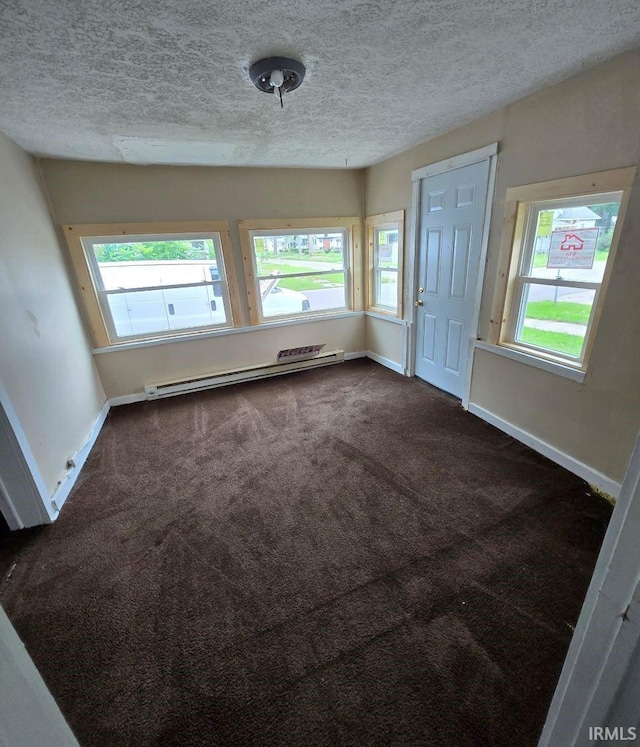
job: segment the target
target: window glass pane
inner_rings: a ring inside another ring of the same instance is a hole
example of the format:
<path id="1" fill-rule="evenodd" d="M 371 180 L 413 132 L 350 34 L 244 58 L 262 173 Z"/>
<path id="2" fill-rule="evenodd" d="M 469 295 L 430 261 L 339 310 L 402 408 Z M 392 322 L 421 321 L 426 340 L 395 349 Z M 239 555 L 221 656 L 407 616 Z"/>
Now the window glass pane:
<path id="1" fill-rule="evenodd" d="M 398 273 L 394 270 L 376 270 L 376 289 L 375 304 L 393 309 L 397 309 L 398 279 Z"/>
<path id="2" fill-rule="evenodd" d="M 567 200 L 563 206 L 561 202 L 553 203 L 552 209 L 538 209 L 530 265 L 524 272 L 538 278 L 558 278 L 589 282 L 601 282 L 603 277 L 613 234 L 620 207 L 620 197 L 617 193 L 606 196 L 599 196 L 595 204 L 589 197 L 579 201 Z M 606 203 L 603 199 L 612 200 Z"/>
<path id="3" fill-rule="evenodd" d="M 318 271 L 343 270 L 345 266 L 345 234 L 341 232 L 302 233 L 291 235 L 253 235 L 252 239 L 256 262 L 258 276 L 267 276 L 273 274 L 294 274 L 309 271 Z"/>
<path id="4" fill-rule="evenodd" d="M 136 293 L 107 295 L 107 297 L 116 333 L 120 337 L 148 333 L 155 333 L 169 330 L 169 324 L 166 307 L 163 300 L 161 291 L 145 291 Z"/>
<path id="5" fill-rule="evenodd" d="M 105 291 L 123 288 L 142 288 L 191 283 L 210 282 L 219 278 L 215 245 L 212 238 L 188 239 L 170 239 L 137 241 L 126 243 L 91 243 L 91 248 L 95 256 Z"/>
<path id="6" fill-rule="evenodd" d="M 124 293 L 107 293 L 107 300 L 117 337 L 145 334 L 151 334 L 167 331 L 223 324 L 227 321 L 224 305 L 221 298 L 215 296 L 213 285 L 205 285 L 183 288 L 172 288 Z"/>
<path id="7" fill-rule="evenodd" d="M 392 229 L 376 228 L 374 237 L 375 255 L 374 263 L 376 267 L 389 268 L 398 268 L 398 229 Z"/>
<path id="8" fill-rule="evenodd" d="M 260 281 L 260 289 L 262 300 L 262 313 L 264 317 L 269 317 L 343 308 L 346 307 L 345 282 L 345 272 L 337 272 L 324 275 L 316 275 L 292 278 L 280 277 Z"/>
<path id="9" fill-rule="evenodd" d="M 85 240 L 85 247 L 91 259 L 90 265 L 98 286 L 104 313 L 111 318 L 110 328 L 117 338 L 135 337 L 196 328 L 227 325 L 229 317 L 225 305 L 228 301 L 224 271 L 216 235 L 207 237 L 194 236 L 134 237 L 129 241 Z"/>
<path id="10" fill-rule="evenodd" d="M 570 287 L 525 283 L 521 316 L 516 333 L 516 340 L 574 358 L 580 358 L 595 297 L 595 291 Z"/>

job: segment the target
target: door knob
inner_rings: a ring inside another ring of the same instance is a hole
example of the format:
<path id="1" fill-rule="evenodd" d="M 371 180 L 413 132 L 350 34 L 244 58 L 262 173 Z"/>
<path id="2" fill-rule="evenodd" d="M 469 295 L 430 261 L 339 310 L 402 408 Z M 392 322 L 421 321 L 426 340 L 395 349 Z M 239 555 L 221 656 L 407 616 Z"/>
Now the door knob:
<path id="1" fill-rule="evenodd" d="M 416 307 L 421 306 L 423 305 L 423 301 L 421 299 L 414 301 L 414 304 Z"/>

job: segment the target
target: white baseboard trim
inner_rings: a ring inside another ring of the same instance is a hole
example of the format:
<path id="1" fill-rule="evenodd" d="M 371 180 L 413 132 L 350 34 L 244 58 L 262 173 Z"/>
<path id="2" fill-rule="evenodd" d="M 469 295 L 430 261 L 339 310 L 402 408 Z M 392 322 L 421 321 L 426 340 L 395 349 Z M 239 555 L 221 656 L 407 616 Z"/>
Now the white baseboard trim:
<path id="1" fill-rule="evenodd" d="M 617 498 L 620 492 L 621 484 L 565 453 L 544 441 L 495 415 L 489 411 L 477 405 L 470 403 L 467 411 L 475 415 L 533 449 L 544 456 L 612 496 Z"/>
<path id="2" fill-rule="evenodd" d="M 353 352 L 344 352 L 344 360 L 351 360 L 369 357 L 373 360 L 399 373 L 404 374 L 404 368 L 400 365 L 375 353 L 366 351 L 357 351 Z M 108 400 L 110 406 L 115 407 L 149 400 L 149 396 L 144 392 L 113 397 Z"/>
<path id="3" fill-rule="evenodd" d="M 110 406 L 114 407 L 133 403 L 142 401 L 146 401 L 148 397 L 146 393 L 142 392 L 143 393 L 137 393 L 110 398 L 109 401 Z"/>
<path id="4" fill-rule="evenodd" d="M 73 462 L 73 466 L 69 468 L 58 485 L 51 498 L 51 505 L 53 510 L 58 514 L 67 499 L 96 440 L 103 426 L 110 409 L 110 403 L 108 399 L 101 409 L 92 426 L 91 432 L 87 440 L 75 454 L 70 458 Z"/>
<path id="5" fill-rule="evenodd" d="M 366 356 L 378 363 L 388 368 L 393 371 L 403 375 L 405 374 L 405 370 L 402 365 L 371 351 L 366 352 Z"/>

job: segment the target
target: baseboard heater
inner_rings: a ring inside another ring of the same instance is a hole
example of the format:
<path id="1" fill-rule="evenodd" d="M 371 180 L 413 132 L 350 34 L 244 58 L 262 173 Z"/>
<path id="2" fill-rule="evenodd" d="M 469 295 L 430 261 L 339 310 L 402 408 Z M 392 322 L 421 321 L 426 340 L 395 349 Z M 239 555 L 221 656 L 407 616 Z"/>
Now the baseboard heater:
<path id="1" fill-rule="evenodd" d="M 153 400 L 185 393 L 203 390 L 242 382 L 271 377 L 317 367 L 330 365 L 342 362 L 344 358 L 344 350 L 322 353 L 310 359 L 300 361 L 276 364 L 272 363 L 238 369 L 190 379 L 158 384 L 150 384 L 143 386 L 148 400 Z"/>

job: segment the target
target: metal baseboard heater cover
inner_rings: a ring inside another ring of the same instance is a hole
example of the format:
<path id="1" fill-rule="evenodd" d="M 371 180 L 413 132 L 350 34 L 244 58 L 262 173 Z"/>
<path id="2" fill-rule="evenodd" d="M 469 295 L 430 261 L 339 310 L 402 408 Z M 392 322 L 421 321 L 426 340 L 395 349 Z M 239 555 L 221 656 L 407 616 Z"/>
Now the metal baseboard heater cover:
<path id="1" fill-rule="evenodd" d="M 209 389 L 236 383 L 271 377 L 317 367 L 330 365 L 344 361 L 344 350 L 322 353 L 310 359 L 293 362 L 276 364 L 270 363 L 184 380 L 157 384 L 150 384 L 143 386 L 148 400 L 153 400 L 185 393 Z"/>

